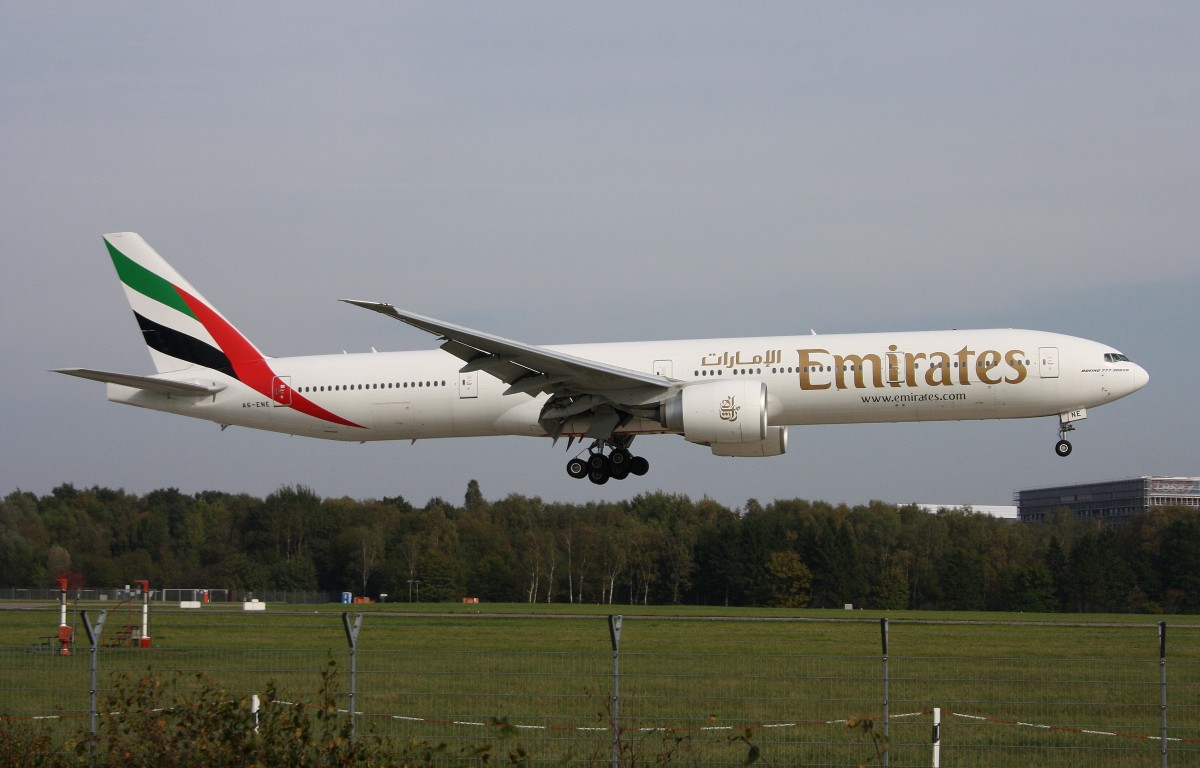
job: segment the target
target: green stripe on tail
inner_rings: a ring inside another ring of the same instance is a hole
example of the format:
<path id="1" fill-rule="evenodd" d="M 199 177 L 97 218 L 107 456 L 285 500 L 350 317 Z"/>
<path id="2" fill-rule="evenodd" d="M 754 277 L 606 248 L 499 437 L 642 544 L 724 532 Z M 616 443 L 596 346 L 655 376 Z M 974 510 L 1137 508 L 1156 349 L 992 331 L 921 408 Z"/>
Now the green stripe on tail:
<path id="1" fill-rule="evenodd" d="M 124 255 L 105 238 L 105 243 L 121 281 L 131 289 L 180 312 L 190 317 L 196 317 L 172 283 L 135 262 Z"/>

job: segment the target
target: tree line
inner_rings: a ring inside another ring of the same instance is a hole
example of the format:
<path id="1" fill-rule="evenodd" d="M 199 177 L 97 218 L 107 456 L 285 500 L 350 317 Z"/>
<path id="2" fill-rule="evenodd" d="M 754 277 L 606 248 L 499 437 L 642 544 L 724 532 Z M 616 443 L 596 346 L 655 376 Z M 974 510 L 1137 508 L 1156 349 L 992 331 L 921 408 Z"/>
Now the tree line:
<path id="1" fill-rule="evenodd" d="M 386 592 L 391 600 L 456 601 L 469 596 L 488 602 L 530 602 L 815 607 L 1072 612 L 1200 612 L 1200 514 L 1186 507 L 1154 508 L 1118 528 L 1075 518 L 1065 509 L 1036 525 L 1001 520 L 963 508 L 929 511 L 879 502 L 856 506 L 792 499 L 731 509 L 714 501 L 658 492 L 643 494 L 628 501 L 569 504 L 516 495 L 489 502 L 472 479 L 460 506 L 436 497 L 419 507 L 399 497 L 366 500 L 323 498 L 304 486 L 286 486 L 263 498 L 212 491 L 189 495 L 172 488 L 139 495 L 98 487 L 80 490 L 66 483 L 43 496 L 17 491 L 0 500 L 0 587 L 53 587 L 55 577 L 69 577 L 73 587 L 109 587 L 145 578 L 162 587 L 246 590 L 327 590 L 375 596 Z"/>

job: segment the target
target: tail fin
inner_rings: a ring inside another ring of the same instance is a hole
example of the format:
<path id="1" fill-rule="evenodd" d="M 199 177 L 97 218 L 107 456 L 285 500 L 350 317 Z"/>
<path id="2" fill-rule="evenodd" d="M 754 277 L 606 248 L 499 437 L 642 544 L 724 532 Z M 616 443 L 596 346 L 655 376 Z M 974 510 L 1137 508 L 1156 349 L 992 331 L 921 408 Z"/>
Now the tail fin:
<path id="1" fill-rule="evenodd" d="M 262 365 L 265 356 L 230 323 L 197 291 L 136 233 L 105 234 L 104 240 L 147 345 L 157 372 L 165 373 L 198 366 L 215 370 L 235 378 L 245 379 L 245 373 Z"/>

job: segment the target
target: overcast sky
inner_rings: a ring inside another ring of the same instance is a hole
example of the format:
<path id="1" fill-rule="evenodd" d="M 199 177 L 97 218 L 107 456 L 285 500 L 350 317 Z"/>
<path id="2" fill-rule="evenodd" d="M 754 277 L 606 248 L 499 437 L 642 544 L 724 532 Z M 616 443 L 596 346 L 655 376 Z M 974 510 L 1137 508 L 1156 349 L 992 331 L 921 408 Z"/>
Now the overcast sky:
<path id="1" fill-rule="evenodd" d="M 57 485 L 268 493 L 286 484 L 305 484 L 324 496 L 461 499 L 472 477 L 490 500 L 512 493 L 565 501 L 620 499 L 660 489 L 741 507 L 748 498 L 1006 504 L 1018 488 L 1154 474 L 1200 474 L 1200 4 L 1094 3 L 378 3 L 77 4 L 5 3 L 0 9 L 0 207 L 6 237 L 0 286 L 0 495 L 18 489 L 44 494 Z M 1032 327 L 1112 343 L 1150 371 L 1150 385 L 1126 400 L 1092 411 L 1073 436 L 1073 456 L 1055 457 L 1056 419 L 792 428 L 789 454 L 771 459 L 721 459 L 674 436 L 639 438 L 634 448 L 652 462 L 650 475 L 600 487 L 566 477 L 564 447 L 522 437 L 344 445 L 234 428 L 106 403 L 101 385 L 46 372 L 70 365 L 148 374 L 153 369 L 99 236 L 137 230 L 268 355 L 433 348 L 434 338 L 336 300 L 367 297 L 531 343 L 980 327 Z"/>

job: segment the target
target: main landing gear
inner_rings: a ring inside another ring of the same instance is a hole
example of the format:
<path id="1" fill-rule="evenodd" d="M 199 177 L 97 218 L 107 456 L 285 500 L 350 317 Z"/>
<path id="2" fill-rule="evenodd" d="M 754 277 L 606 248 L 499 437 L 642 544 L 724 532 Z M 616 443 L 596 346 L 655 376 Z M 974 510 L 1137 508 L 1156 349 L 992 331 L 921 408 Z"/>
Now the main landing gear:
<path id="1" fill-rule="evenodd" d="M 605 483 L 610 479 L 622 480 L 631 475 L 642 476 L 648 472 L 649 464 L 646 458 L 632 455 L 628 448 L 629 440 L 617 442 L 596 440 L 589 448 L 586 455 L 576 456 L 568 462 L 567 471 L 570 476 L 579 479 L 586 477 L 595 484 L 600 485 Z M 611 451 L 605 456 L 604 449 L 611 446 Z"/>

